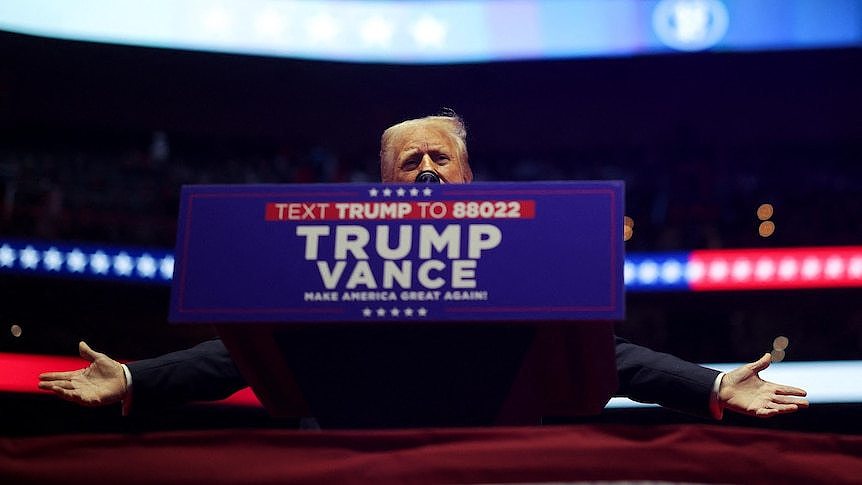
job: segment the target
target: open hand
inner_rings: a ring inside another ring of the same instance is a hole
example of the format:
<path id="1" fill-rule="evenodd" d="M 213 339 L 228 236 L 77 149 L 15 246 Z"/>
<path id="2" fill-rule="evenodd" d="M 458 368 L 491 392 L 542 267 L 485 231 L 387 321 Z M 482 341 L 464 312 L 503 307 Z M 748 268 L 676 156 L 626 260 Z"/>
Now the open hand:
<path id="1" fill-rule="evenodd" d="M 809 406 L 808 401 L 803 397 L 807 394 L 805 390 L 790 386 L 777 384 L 763 380 L 759 376 L 759 372 L 767 368 L 771 362 L 771 355 L 767 353 L 757 361 L 744 365 L 724 375 L 719 390 L 719 401 L 725 409 L 740 413 L 763 418 L 796 411 Z"/>
<path id="2" fill-rule="evenodd" d="M 122 400 L 127 391 L 127 386 L 125 374 L 120 363 L 101 353 L 93 351 L 85 342 L 81 341 L 79 345 L 79 355 L 91 363 L 88 367 L 74 371 L 60 372 L 48 372 L 40 375 L 39 388 L 51 391 L 64 399 L 86 406 L 98 406 L 110 404 Z"/>

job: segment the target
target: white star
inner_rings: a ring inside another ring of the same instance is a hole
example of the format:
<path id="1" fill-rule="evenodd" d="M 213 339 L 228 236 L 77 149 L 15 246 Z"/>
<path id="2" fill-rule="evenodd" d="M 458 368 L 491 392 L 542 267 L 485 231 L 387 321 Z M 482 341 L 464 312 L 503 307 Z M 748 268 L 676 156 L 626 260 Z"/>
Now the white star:
<path id="1" fill-rule="evenodd" d="M 410 189 L 409 192 L 412 197 L 414 197 L 418 196 L 420 190 L 414 187 Z"/>
<path id="2" fill-rule="evenodd" d="M 138 274 L 143 277 L 148 278 L 152 278 L 155 274 L 157 270 L 156 266 L 155 261 L 150 255 L 145 253 L 138 260 L 136 267 Z"/>
<path id="3" fill-rule="evenodd" d="M 115 273 L 120 276 L 128 276 L 132 273 L 133 267 L 132 258 L 128 254 L 124 252 L 120 252 L 117 256 L 114 257 L 114 263 L 113 265 Z"/>
<path id="4" fill-rule="evenodd" d="M 374 188 L 371 188 L 369 191 L 369 196 L 373 197 L 377 197 L 378 193 L 378 189 Z"/>
<path id="5" fill-rule="evenodd" d="M 93 271 L 98 274 L 106 274 L 110 266 L 109 259 L 105 253 L 101 251 L 98 251 L 90 256 L 90 265 Z"/>
<path id="6" fill-rule="evenodd" d="M 64 261 L 62 254 L 54 247 L 50 247 L 49 250 L 43 253 L 43 263 L 46 269 L 50 271 L 58 271 L 62 266 Z"/>
<path id="7" fill-rule="evenodd" d="M 360 28 L 360 35 L 365 45 L 372 46 L 387 47 L 390 45 L 393 32 L 393 27 L 391 23 L 385 19 L 379 16 L 374 16 L 365 21 Z"/>
<path id="8" fill-rule="evenodd" d="M 68 254 L 66 259 L 66 263 L 70 271 L 77 273 L 81 273 L 86 266 L 87 262 L 87 258 L 85 254 L 81 252 L 77 247 L 72 252 Z"/>
<path id="9" fill-rule="evenodd" d="M 381 307 L 377 309 L 377 313 L 376 311 L 378 317 L 382 317 L 386 315 L 386 310 L 383 308 Z"/>
<path id="10" fill-rule="evenodd" d="M 306 28 L 309 39 L 313 43 L 328 43 L 333 41 L 337 36 L 339 32 L 339 27 L 335 19 L 327 13 L 322 13 L 310 18 L 306 23 Z"/>
<path id="11" fill-rule="evenodd" d="M 396 193 L 398 197 L 402 197 L 404 196 L 406 192 L 404 188 L 400 187 L 396 190 Z"/>
<path id="12" fill-rule="evenodd" d="M 421 307 L 417 310 L 418 316 L 423 317 L 425 317 L 427 314 L 427 310 L 423 307 Z"/>
<path id="13" fill-rule="evenodd" d="M 173 256 L 167 254 L 161 261 L 159 267 L 159 271 L 163 279 L 168 280 L 172 279 L 173 274 L 174 270 L 174 265 L 175 261 Z"/>
<path id="14" fill-rule="evenodd" d="M 35 269 L 40 261 L 38 253 L 33 247 L 28 245 L 25 249 L 20 252 L 20 262 L 22 266 L 26 269 Z"/>
<path id="15" fill-rule="evenodd" d="M 10 247 L 5 243 L 0 249 L 0 267 L 12 267 L 16 258 L 16 254 L 15 250 Z"/>
<path id="16" fill-rule="evenodd" d="M 372 310 L 369 308 L 367 307 L 363 309 L 362 312 L 363 317 L 370 317 L 372 314 Z"/>
<path id="17" fill-rule="evenodd" d="M 411 31 L 414 40 L 419 47 L 442 47 L 444 43 L 447 32 L 446 26 L 436 18 L 426 15 L 413 24 Z"/>
<path id="18" fill-rule="evenodd" d="M 399 316 L 400 312 L 398 308 L 393 307 L 390 311 L 390 314 L 394 317 L 395 317 Z"/>
<path id="19" fill-rule="evenodd" d="M 430 196 L 432 193 L 432 189 L 429 187 L 425 187 L 422 191 L 423 195 L 428 196 Z"/>
<path id="20" fill-rule="evenodd" d="M 413 315 L 413 311 L 412 308 L 406 308 L 404 311 L 404 315 L 408 317 L 410 317 Z"/>
<path id="21" fill-rule="evenodd" d="M 392 193 L 391 189 L 387 188 L 384 188 L 382 192 L 384 197 L 390 197 Z"/>

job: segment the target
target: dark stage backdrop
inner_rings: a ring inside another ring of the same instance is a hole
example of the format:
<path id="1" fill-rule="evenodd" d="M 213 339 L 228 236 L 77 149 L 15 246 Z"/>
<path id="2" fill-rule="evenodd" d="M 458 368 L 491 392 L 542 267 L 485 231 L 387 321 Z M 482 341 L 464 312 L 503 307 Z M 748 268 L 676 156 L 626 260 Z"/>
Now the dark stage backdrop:
<path id="1" fill-rule="evenodd" d="M 400 66 L 327 63 L 78 43 L 0 33 L 0 150 L 3 180 L 34 188 L 26 199 L 19 190 L 14 211 L 5 201 L 0 228 L 2 235 L 172 247 L 177 182 L 157 167 L 133 165 L 147 159 L 155 131 L 165 132 L 171 145 L 168 165 L 207 173 L 214 181 L 244 183 L 248 171 L 266 173 L 266 161 L 314 159 L 319 151 L 374 180 L 380 131 L 394 122 L 451 107 L 467 119 L 472 161 L 481 180 L 625 178 L 629 213 L 638 223 L 628 250 L 655 250 L 843 244 L 860 244 L 862 236 L 858 222 L 862 157 L 862 49 L 734 54 L 707 53 L 628 58 L 441 66 Z M 858 309 L 858 289 L 750 293 L 629 295 L 628 316 L 618 331 L 644 344 L 697 361 L 746 361 L 769 349 L 776 334 L 790 336 L 789 360 L 862 359 L 862 314 Z M 211 328 L 171 328 L 166 322 L 167 288 L 4 276 L 0 278 L 0 351 L 72 355 L 80 338 L 120 358 L 140 358 L 190 345 L 212 335 Z M 65 196 L 60 205 L 122 207 L 96 223 L 76 213 L 46 229 L 38 223 L 56 185 Z M 762 199 L 778 200 L 776 237 L 766 241 L 756 236 L 753 210 Z M 161 194 L 159 204 L 127 203 L 137 192 Z M 14 322 L 25 330 L 18 339 L 6 331 Z M 4 184 L 3 200 L 13 197 Z"/>

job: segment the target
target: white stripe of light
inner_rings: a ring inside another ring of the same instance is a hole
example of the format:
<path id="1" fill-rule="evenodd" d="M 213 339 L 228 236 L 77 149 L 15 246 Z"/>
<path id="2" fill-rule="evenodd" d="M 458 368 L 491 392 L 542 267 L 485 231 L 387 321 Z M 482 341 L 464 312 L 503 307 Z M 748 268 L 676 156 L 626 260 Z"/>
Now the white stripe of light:
<path id="1" fill-rule="evenodd" d="M 417 20 L 412 26 L 411 31 L 415 43 L 421 48 L 435 47 L 438 48 L 444 45 L 447 33 L 447 26 L 438 19 L 432 16 L 426 15 Z"/>
<path id="2" fill-rule="evenodd" d="M 325 12 L 321 12 L 306 20 L 305 26 L 307 35 L 310 41 L 314 44 L 327 44 L 333 42 L 340 32 L 340 27 L 335 17 Z"/>
<path id="3" fill-rule="evenodd" d="M 394 32 L 394 28 L 391 22 L 380 16 L 373 16 L 362 23 L 360 27 L 360 36 L 364 44 L 373 47 L 389 47 Z"/>

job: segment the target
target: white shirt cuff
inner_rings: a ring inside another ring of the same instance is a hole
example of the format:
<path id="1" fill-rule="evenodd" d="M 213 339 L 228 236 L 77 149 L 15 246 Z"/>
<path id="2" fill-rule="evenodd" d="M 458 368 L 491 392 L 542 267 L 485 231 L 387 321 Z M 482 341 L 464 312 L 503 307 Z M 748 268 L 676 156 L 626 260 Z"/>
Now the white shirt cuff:
<path id="1" fill-rule="evenodd" d="M 121 364 L 124 374 L 126 383 L 125 392 L 121 399 L 122 409 L 122 416 L 128 416 L 131 408 L 132 398 L 132 385 L 133 383 L 132 376 L 129 369 L 125 364 Z"/>
<path id="2" fill-rule="evenodd" d="M 719 392 L 722 380 L 726 373 L 723 372 L 718 374 L 713 384 L 712 390 L 710 394 L 709 409 L 713 418 L 720 420 L 723 418 L 723 408 L 721 405 L 719 398 Z"/>

